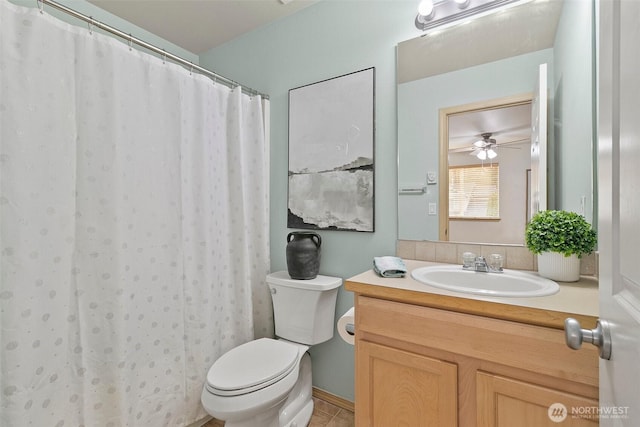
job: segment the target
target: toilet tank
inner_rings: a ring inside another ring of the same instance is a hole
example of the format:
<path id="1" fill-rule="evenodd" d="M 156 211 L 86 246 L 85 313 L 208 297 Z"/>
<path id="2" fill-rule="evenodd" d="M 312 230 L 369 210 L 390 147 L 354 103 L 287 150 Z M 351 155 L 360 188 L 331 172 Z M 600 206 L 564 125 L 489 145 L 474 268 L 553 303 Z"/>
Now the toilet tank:
<path id="1" fill-rule="evenodd" d="M 291 341 L 308 345 L 318 344 L 333 338 L 335 323 L 335 308 L 338 290 L 342 283 L 342 278 L 319 275 L 315 279 L 305 280 L 291 279 L 286 271 L 272 273 L 267 276 L 267 283 L 270 289 L 273 302 L 275 329 L 276 336 Z"/>

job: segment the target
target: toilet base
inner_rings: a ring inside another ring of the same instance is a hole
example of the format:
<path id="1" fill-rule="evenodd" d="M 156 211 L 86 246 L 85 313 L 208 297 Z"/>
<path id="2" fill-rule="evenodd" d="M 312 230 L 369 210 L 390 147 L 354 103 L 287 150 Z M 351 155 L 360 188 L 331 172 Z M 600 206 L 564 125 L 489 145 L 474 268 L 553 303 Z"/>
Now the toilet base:
<path id="1" fill-rule="evenodd" d="M 282 425 L 284 427 L 305 427 L 308 425 L 313 413 L 314 406 L 313 401 L 308 401 L 301 411 L 296 414 L 289 424 Z"/>
<path id="2" fill-rule="evenodd" d="M 314 404 L 312 398 L 312 376 L 311 359 L 309 354 L 305 353 L 300 361 L 299 374 L 298 380 L 289 395 L 281 410 L 280 410 L 278 427 L 303 427 L 307 425 L 312 416 Z"/>
<path id="3" fill-rule="evenodd" d="M 279 415 L 279 404 L 274 407 L 270 408 L 251 418 L 247 419 L 232 421 L 225 421 L 224 426 L 227 427 L 257 427 L 261 426 L 268 427 L 279 427 L 278 421 Z"/>

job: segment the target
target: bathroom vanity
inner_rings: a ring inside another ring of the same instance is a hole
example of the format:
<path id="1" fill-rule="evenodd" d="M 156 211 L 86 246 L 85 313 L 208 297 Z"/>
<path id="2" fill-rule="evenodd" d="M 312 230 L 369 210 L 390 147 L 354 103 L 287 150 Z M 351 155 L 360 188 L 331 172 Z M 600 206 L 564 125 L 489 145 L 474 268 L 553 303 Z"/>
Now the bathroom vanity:
<path id="1" fill-rule="evenodd" d="M 599 422 L 592 414 L 598 404 L 598 353 L 595 347 L 586 344 L 578 351 L 566 347 L 564 335 L 564 318 L 575 317 L 584 327 L 593 328 L 598 317 L 598 292 L 596 279 L 584 278 L 575 283 L 561 283 L 559 293 L 550 296 L 527 298 L 489 298 L 446 291 L 415 281 L 409 274 L 404 278 L 381 278 L 371 270 L 348 279 L 344 288 L 355 293 L 356 337 L 355 407 L 356 425 L 362 427 L 404 425 L 414 426 L 509 427 L 525 427 L 556 426 L 560 416 L 566 416 L 563 426 L 596 426 Z M 435 263 L 404 260 L 409 270 Z"/>

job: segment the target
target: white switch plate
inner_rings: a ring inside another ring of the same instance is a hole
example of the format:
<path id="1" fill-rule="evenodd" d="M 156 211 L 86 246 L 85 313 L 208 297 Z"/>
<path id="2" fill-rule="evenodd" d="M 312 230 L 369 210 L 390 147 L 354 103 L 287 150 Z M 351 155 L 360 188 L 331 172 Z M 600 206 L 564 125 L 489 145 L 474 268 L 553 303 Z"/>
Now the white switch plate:
<path id="1" fill-rule="evenodd" d="M 427 172 L 427 183 L 428 185 L 432 185 L 437 183 L 437 176 L 436 172 Z"/>
<path id="2" fill-rule="evenodd" d="M 428 215 L 436 215 L 437 213 L 437 204 L 434 202 L 430 202 L 428 205 Z"/>

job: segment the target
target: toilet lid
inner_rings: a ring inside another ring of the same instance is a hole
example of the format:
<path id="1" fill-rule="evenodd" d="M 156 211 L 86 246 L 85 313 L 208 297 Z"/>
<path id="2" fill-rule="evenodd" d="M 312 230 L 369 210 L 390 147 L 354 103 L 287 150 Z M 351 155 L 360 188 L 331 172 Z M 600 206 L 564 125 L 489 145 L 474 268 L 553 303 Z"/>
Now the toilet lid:
<path id="1" fill-rule="evenodd" d="M 263 338 L 240 345 L 221 356 L 212 366 L 207 375 L 207 388 L 214 394 L 226 396 L 245 394 L 268 386 L 278 381 L 292 371 L 296 364 L 298 357 L 298 347 L 292 344 L 272 339 Z"/>

